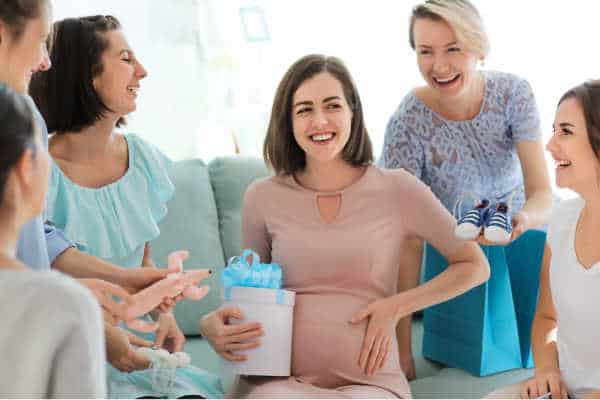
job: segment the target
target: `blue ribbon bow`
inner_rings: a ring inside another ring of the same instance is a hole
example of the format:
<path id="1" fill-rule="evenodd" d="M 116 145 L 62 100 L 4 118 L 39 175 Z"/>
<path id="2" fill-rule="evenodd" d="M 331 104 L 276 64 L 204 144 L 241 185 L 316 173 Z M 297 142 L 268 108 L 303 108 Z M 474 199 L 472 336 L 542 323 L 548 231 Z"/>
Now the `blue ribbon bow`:
<path id="1" fill-rule="evenodd" d="M 222 273 L 221 278 L 222 283 L 225 289 L 225 297 L 230 300 L 230 288 L 236 286 L 275 289 L 281 289 L 282 285 L 282 271 L 280 265 L 276 263 L 267 264 L 265 263 L 260 263 L 260 258 L 257 253 L 249 249 L 245 249 L 240 256 L 235 256 L 231 258 Z M 248 264 L 248 257 L 252 255 L 252 265 Z"/>

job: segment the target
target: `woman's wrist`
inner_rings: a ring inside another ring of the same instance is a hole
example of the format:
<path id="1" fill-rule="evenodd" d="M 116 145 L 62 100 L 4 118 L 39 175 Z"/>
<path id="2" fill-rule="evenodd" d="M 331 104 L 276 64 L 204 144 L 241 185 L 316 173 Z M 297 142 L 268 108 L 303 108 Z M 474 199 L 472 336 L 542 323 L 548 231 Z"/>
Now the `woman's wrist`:
<path id="1" fill-rule="evenodd" d="M 399 293 L 392 297 L 394 305 L 394 316 L 397 324 L 403 319 L 411 315 L 415 311 L 411 309 L 410 290 L 405 292 Z"/>

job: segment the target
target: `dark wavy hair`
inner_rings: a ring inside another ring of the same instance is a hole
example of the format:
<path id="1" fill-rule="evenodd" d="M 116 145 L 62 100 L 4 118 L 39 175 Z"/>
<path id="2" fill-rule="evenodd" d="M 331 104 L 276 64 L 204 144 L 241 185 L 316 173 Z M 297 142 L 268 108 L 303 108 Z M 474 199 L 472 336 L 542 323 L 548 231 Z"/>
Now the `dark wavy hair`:
<path id="1" fill-rule="evenodd" d="M 103 35 L 107 32 L 121 29 L 121 24 L 116 17 L 99 15 L 79 18 L 69 18 L 56 22 L 53 27 L 53 34 L 50 40 L 50 59 L 53 67 L 48 71 L 35 74 L 31 82 L 29 91 L 47 124 L 49 132 L 60 134 L 66 132 L 78 132 L 102 119 L 106 113 L 111 111 L 105 104 L 93 86 L 93 79 L 103 72 L 101 57 L 109 46 L 108 39 Z M 117 123 L 118 127 L 126 121 L 122 117 Z"/>
<path id="2" fill-rule="evenodd" d="M 597 157 L 600 158 L 600 80 L 590 80 L 567 91 L 559 100 L 557 107 L 564 101 L 571 98 L 575 99 L 582 108 L 586 124 L 588 138 L 592 148 Z"/>
<path id="3" fill-rule="evenodd" d="M 17 93 L 5 85 L 0 84 L 0 205 L 4 202 L 6 183 L 11 170 L 17 163 L 28 148 L 35 152 L 35 135 L 38 130 L 36 124 L 30 102 L 22 95 Z"/>

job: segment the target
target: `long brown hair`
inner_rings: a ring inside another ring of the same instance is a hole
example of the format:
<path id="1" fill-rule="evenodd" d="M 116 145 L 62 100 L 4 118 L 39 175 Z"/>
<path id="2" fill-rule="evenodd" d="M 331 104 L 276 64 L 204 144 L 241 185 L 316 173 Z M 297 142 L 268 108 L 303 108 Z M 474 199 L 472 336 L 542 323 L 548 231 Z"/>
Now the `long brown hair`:
<path id="1" fill-rule="evenodd" d="M 320 73 L 327 72 L 341 83 L 346 100 L 353 112 L 350 137 L 342 152 L 342 158 L 356 167 L 370 164 L 373 160 L 372 145 L 364 121 L 364 116 L 361 101 L 355 84 L 347 68 L 341 60 L 335 57 L 313 54 L 301 58 L 288 69 L 278 86 L 274 100 L 269 124 L 263 148 L 263 155 L 266 163 L 273 168 L 277 174 L 292 174 L 304 168 L 306 163 L 305 153 L 297 143 L 294 137 L 291 113 L 294 94 L 300 85 L 307 80 Z"/>
<path id="2" fill-rule="evenodd" d="M 572 98 L 576 100 L 581 107 L 583 111 L 589 141 L 596 157 L 600 158 L 600 80 L 590 80 L 567 91 L 559 100 L 557 107 L 564 101 Z"/>

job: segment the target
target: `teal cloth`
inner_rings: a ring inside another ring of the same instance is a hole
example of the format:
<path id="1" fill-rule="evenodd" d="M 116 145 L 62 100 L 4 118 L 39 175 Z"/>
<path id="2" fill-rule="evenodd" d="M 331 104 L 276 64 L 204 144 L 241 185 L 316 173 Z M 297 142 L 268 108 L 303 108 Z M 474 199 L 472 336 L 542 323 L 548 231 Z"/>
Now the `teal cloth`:
<path id="1" fill-rule="evenodd" d="M 129 167 L 127 171 L 119 180 L 99 188 L 89 188 L 78 185 L 69 179 L 56 164 L 52 163 L 49 191 L 47 198 L 46 219 L 65 233 L 76 245 L 79 250 L 125 267 L 139 266 L 143 256 L 144 244 L 158 237 L 160 232 L 158 224 L 167 214 L 166 202 L 173 196 L 174 187 L 168 175 L 168 167 L 172 162 L 155 147 L 133 134 L 124 135 L 128 143 Z"/>
<path id="2" fill-rule="evenodd" d="M 198 368 L 191 366 L 177 369 L 173 387 L 167 392 L 160 392 L 156 390 L 152 382 L 152 370 L 137 371 L 130 373 L 123 373 L 109 365 L 107 371 L 108 391 L 110 398 L 135 398 L 152 396 L 154 397 L 175 398 L 192 395 L 197 395 L 207 398 L 223 398 L 223 388 L 220 380 L 217 376 Z"/>
<path id="3" fill-rule="evenodd" d="M 125 138 L 128 144 L 129 166 L 122 178 L 101 188 L 89 188 L 78 185 L 69 179 L 56 164 L 52 163 L 49 193 L 47 198 L 46 219 L 64 232 L 75 243 L 79 250 L 124 267 L 137 267 L 141 264 L 145 243 L 157 238 L 160 233 L 158 224 L 167 214 L 166 202 L 174 195 L 174 188 L 167 171 L 172 162 L 155 147 L 133 134 L 126 134 Z M 121 372 L 107 363 L 107 385 L 109 398 L 135 398 L 143 396 L 172 397 L 195 395 L 212 398 L 223 397 L 223 391 L 218 377 L 193 366 L 177 369 L 176 380 L 170 393 L 160 393 L 152 386 L 152 369 L 130 373 Z M 154 342 L 154 334 L 140 336 Z"/>

